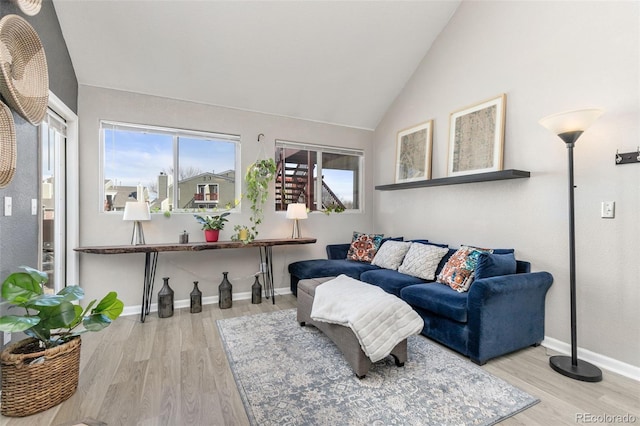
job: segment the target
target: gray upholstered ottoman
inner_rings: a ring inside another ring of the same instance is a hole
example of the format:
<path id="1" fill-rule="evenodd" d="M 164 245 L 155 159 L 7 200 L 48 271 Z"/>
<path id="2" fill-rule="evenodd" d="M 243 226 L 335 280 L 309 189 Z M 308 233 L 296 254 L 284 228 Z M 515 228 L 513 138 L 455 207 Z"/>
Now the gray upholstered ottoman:
<path id="1" fill-rule="evenodd" d="M 362 378 L 366 375 L 372 363 L 371 361 L 363 351 L 357 338 L 349 327 L 317 321 L 313 321 L 310 316 L 316 287 L 325 282 L 335 277 L 324 277 L 322 278 L 316 278 L 300 280 L 298 284 L 298 290 L 297 297 L 298 301 L 297 308 L 297 321 L 303 326 L 310 324 L 316 327 L 332 340 L 341 351 L 347 361 L 353 369 L 358 378 Z M 407 359 L 407 343 L 406 338 L 392 349 L 391 354 L 394 358 L 397 366 L 402 367 Z"/>

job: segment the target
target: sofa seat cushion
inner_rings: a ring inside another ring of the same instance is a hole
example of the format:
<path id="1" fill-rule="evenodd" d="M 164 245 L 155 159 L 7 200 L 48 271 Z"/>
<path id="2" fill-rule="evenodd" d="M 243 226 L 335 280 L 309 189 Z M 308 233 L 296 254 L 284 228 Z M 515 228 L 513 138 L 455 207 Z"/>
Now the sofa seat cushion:
<path id="1" fill-rule="evenodd" d="M 400 292 L 402 288 L 419 283 L 426 283 L 423 279 L 400 273 L 394 270 L 384 269 L 377 269 L 364 272 L 360 275 L 360 280 L 364 282 L 378 286 L 387 292 L 400 298 Z"/>
<path id="2" fill-rule="evenodd" d="M 402 299 L 412 306 L 417 307 L 425 311 L 432 312 L 446 318 L 462 323 L 466 323 L 468 319 L 467 312 L 467 305 L 468 293 L 461 293 L 454 290 L 448 286 L 438 283 L 429 283 L 427 284 L 418 284 L 409 286 L 402 289 L 400 294 Z"/>
<path id="3" fill-rule="evenodd" d="M 362 262 L 353 261 L 345 259 L 315 259 L 313 260 L 308 260 L 291 263 L 288 268 L 289 273 L 300 279 L 316 278 L 321 277 L 337 276 L 343 274 L 353 278 L 358 279 L 363 272 L 380 268 L 377 266 Z"/>

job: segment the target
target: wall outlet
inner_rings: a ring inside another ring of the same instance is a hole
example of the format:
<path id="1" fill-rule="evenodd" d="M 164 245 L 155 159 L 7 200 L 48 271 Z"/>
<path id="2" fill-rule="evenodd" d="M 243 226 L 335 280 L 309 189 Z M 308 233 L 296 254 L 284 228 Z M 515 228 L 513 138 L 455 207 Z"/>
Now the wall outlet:
<path id="1" fill-rule="evenodd" d="M 603 201 L 601 204 L 601 218 L 614 218 L 615 216 L 615 202 L 613 201 Z"/>
<path id="2" fill-rule="evenodd" d="M 31 199 L 31 215 L 37 215 L 38 211 L 38 203 L 37 199 Z"/>

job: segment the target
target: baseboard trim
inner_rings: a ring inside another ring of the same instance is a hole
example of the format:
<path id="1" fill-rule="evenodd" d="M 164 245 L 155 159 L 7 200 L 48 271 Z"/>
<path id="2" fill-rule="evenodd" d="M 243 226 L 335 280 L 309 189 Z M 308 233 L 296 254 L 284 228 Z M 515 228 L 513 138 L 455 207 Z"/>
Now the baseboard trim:
<path id="1" fill-rule="evenodd" d="M 125 306 L 121 315 L 124 316 L 140 315 L 141 305 L 136 305 L 132 306 Z M 232 300 L 238 301 L 241 300 L 249 300 L 252 296 L 252 292 L 242 292 L 238 293 L 233 293 Z M 190 299 L 174 300 L 174 309 L 186 308 L 190 307 Z M 209 296 L 207 297 L 203 297 L 202 304 L 205 305 L 218 304 L 219 296 Z M 274 290 L 276 296 L 282 295 L 291 294 L 291 290 L 288 288 L 277 288 Z M 157 303 L 152 303 L 150 307 L 150 312 L 157 312 Z M 271 303 L 270 299 L 266 299 L 263 294 L 262 303 L 268 301 Z"/>
<path id="2" fill-rule="evenodd" d="M 584 349 L 578 347 L 578 358 L 591 363 L 599 367 L 635 380 L 640 382 L 640 368 L 594 352 Z M 571 347 L 569 344 L 553 338 L 546 337 L 541 344 L 545 347 L 565 355 L 570 355 L 571 351 Z"/>

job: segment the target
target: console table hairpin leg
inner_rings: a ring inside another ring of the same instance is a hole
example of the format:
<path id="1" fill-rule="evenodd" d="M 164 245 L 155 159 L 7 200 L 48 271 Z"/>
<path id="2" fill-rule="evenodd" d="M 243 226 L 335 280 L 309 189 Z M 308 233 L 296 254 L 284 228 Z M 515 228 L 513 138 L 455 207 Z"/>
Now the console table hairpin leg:
<path id="1" fill-rule="evenodd" d="M 272 249 L 272 246 L 264 246 L 260 248 L 260 255 L 261 265 L 260 269 L 262 269 L 262 264 L 266 265 L 265 271 L 259 271 L 264 274 L 265 280 L 264 286 L 265 290 L 265 295 L 268 300 L 270 296 L 272 300 L 272 304 L 275 304 L 275 297 L 273 281 Z"/>
<path id="2" fill-rule="evenodd" d="M 145 252 L 145 259 L 144 282 L 143 294 L 141 312 L 140 321 L 144 323 L 145 320 L 150 311 L 152 297 L 158 256 L 158 252 Z"/>

